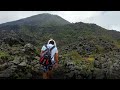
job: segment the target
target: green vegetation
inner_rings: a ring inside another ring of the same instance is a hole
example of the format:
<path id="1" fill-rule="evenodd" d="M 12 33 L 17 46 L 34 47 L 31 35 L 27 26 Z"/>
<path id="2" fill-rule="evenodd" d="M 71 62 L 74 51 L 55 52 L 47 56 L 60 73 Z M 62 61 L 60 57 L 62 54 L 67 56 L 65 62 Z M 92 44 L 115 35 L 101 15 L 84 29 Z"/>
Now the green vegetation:
<path id="1" fill-rule="evenodd" d="M 10 57 L 8 53 L 1 51 L 0 52 L 0 59 L 5 60 L 7 61 L 9 57 Z"/>

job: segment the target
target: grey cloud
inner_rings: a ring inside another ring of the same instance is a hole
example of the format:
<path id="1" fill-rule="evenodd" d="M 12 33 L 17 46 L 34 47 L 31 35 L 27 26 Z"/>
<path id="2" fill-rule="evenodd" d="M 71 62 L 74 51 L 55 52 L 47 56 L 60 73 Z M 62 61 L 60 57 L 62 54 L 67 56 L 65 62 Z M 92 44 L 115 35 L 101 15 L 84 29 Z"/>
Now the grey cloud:
<path id="1" fill-rule="evenodd" d="M 120 12 L 118 11 L 110 11 L 106 12 L 103 12 L 99 15 L 94 17 L 90 17 L 90 18 L 86 20 L 86 22 L 95 23 L 99 25 L 104 27 L 105 28 L 110 29 L 114 29 L 118 31 L 120 31 Z"/>

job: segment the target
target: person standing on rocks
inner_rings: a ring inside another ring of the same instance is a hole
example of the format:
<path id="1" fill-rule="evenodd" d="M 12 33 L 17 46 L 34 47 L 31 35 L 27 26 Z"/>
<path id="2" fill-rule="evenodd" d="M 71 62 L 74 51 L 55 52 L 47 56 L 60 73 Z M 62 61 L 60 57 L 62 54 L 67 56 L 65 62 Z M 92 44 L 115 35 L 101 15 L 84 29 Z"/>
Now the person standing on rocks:
<path id="1" fill-rule="evenodd" d="M 42 65 L 43 73 L 43 79 L 51 79 L 53 76 L 52 77 L 53 69 L 58 67 L 58 50 L 56 44 L 56 42 L 52 39 L 50 39 L 47 44 L 48 45 L 43 45 L 42 49 L 41 50 L 41 54 L 43 54 L 46 50 L 47 49 L 49 48 L 51 51 L 50 50 L 51 58 L 51 64 L 49 65 Z"/>

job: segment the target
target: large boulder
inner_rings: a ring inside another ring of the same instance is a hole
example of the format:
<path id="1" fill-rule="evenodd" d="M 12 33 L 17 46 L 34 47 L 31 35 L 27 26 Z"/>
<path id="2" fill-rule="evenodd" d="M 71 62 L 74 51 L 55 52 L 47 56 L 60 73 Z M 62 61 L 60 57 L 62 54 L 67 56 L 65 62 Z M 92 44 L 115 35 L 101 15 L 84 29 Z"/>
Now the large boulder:
<path id="1" fill-rule="evenodd" d="M 26 52 L 24 53 L 29 55 L 34 54 L 35 48 L 32 44 L 29 43 L 24 46 L 24 50 L 22 51 Z"/>
<path id="2" fill-rule="evenodd" d="M 35 49 L 33 45 L 29 43 L 24 46 L 24 47 L 26 51 L 33 50 Z"/>
<path id="3" fill-rule="evenodd" d="M 27 65 L 26 62 L 22 62 L 18 65 L 21 66 L 25 67 Z"/>
<path id="4" fill-rule="evenodd" d="M 6 63 L 2 64 L 0 66 L 0 71 L 5 70 L 7 67 L 8 69 L 8 64 Z"/>
<path id="5" fill-rule="evenodd" d="M 10 61 L 15 64 L 20 64 L 20 57 L 15 57 L 13 61 Z"/>

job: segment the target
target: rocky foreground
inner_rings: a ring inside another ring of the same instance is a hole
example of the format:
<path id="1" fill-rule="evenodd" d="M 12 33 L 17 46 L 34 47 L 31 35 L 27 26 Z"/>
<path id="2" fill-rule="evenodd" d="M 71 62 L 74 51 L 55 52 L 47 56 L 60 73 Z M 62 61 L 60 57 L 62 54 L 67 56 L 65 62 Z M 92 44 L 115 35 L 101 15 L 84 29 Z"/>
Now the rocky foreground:
<path id="1" fill-rule="evenodd" d="M 70 57 L 63 55 L 59 55 L 59 65 L 58 69 L 54 70 L 53 76 L 54 75 L 53 79 L 119 79 L 120 77 L 120 49 L 117 49 L 113 51 L 105 54 L 104 55 L 100 54 L 95 56 L 94 59 L 95 60 L 88 60 L 88 58 L 82 58 L 82 60 L 73 60 L 72 57 Z M 2 44 L 0 48 L 0 79 L 42 79 L 42 72 L 41 67 L 39 63 L 39 55 L 37 51 L 36 50 L 37 48 L 31 44 L 29 43 L 23 46 L 19 46 L 19 48 L 18 49 L 18 45 L 10 47 L 8 44 Z"/>

